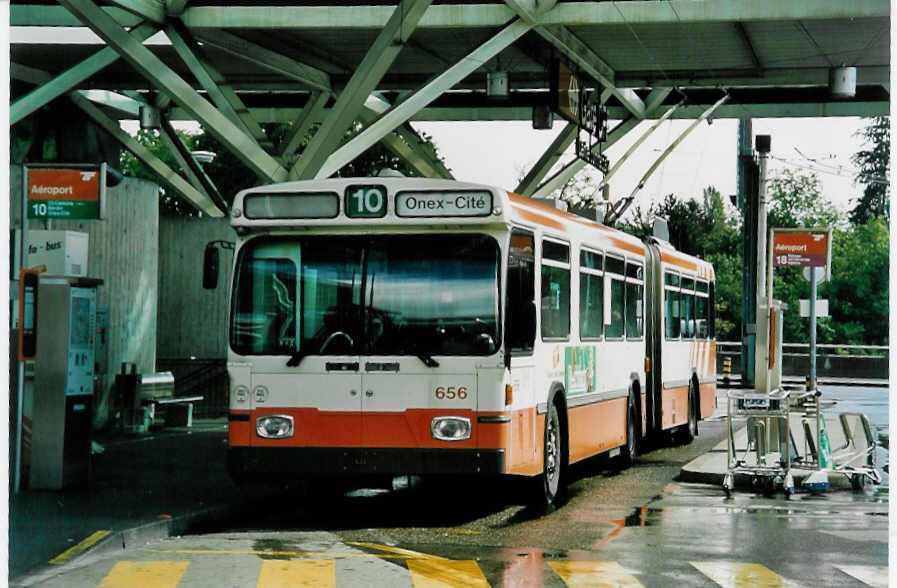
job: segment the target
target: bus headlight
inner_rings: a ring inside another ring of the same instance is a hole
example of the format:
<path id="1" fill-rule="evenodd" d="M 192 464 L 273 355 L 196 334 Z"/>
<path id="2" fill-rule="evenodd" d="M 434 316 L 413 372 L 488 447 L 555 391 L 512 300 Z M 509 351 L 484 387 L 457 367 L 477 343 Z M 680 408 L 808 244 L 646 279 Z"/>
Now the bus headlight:
<path id="1" fill-rule="evenodd" d="M 236 402 L 240 403 L 244 403 L 248 400 L 249 396 L 249 390 L 247 386 L 243 385 L 239 385 L 234 388 L 233 392 L 233 396 Z"/>
<path id="2" fill-rule="evenodd" d="M 261 438 L 276 439 L 287 438 L 293 436 L 294 430 L 294 420 L 292 416 L 284 415 L 268 415 L 256 419 L 256 432 Z"/>
<path id="3" fill-rule="evenodd" d="M 471 435 L 471 423 L 470 419 L 463 417 L 446 416 L 442 417 L 435 417 L 431 422 L 431 432 L 434 439 L 446 441 L 457 441 L 469 439 Z"/>

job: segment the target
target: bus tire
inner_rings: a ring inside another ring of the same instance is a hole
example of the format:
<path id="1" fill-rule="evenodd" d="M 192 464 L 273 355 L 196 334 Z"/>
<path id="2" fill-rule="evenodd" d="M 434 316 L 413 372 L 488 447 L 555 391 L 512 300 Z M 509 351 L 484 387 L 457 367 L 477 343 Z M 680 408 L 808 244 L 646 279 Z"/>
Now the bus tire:
<path id="1" fill-rule="evenodd" d="M 638 421 L 638 416 L 632 394 L 630 394 L 628 400 L 626 426 L 626 443 L 622 446 L 618 464 L 622 470 L 630 467 L 634 464 L 637 455 L 638 437 L 638 431 L 637 427 Z"/>
<path id="2" fill-rule="evenodd" d="M 543 451 L 543 472 L 539 477 L 539 481 L 535 497 L 537 507 L 541 509 L 547 509 L 554 506 L 563 489 L 562 477 L 564 466 L 564 436 L 557 404 L 551 400 L 548 405 L 545 424 Z"/>
<path id="3" fill-rule="evenodd" d="M 698 410 L 696 386 L 693 379 L 689 382 L 688 397 L 688 422 L 683 432 L 683 440 L 686 445 L 692 442 L 698 434 Z"/>

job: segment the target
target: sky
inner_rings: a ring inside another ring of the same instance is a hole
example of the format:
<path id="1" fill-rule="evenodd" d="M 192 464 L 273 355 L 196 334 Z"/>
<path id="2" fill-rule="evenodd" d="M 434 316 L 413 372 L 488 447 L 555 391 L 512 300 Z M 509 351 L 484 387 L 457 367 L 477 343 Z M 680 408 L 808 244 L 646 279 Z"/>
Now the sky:
<path id="1" fill-rule="evenodd" d="M 560 132 L 565 123 L 556 120 L 551 130 L 534 130 L 529 122 L 415 122 L 413 126 L 431 136 L 456 179 L 514 189 L 522 177 Z M 756 119 L 752 120 L 753 134 L 771 135 L 770 174 L 787 167 L 802 173 L 816 170 L 822 185 L 823 195 L 840 210 L 847 212 L 863 190 L 854 184 L 855 171 L 850 159 L 863 145 L 863 140 L 855 134 L 867 124 L 865 119 L 854 117 L 828 117 L 830 118 Z M 700 123 L 677 147 L 654 173 L 633 202 L 645 209 L 671 192 L 683 198 L 700 197 L 705 186 L 715 186 L 725 197 L 736 192 L 737 121 L 732 118 Z M 662 153 L 693 121 L 674 120 L 662 123 L 622 166 L 610 182 L 612 200 L 629 195 L 640 179 Z M 606 151 L 611 167 L 654 122 L 647 120 Z M 560 162 L 565 164 L 576 157 L 572 147 Z M 591 170 L 595 179 L 600 181 L 601 173 Z"/>

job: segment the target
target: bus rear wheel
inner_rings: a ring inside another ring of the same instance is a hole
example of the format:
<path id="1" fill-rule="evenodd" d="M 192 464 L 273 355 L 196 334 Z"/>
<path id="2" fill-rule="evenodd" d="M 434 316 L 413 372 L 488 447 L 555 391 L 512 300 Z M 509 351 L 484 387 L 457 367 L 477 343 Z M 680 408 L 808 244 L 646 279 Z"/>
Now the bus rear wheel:
<path id="1" fill-rule="evenodd" d="M 689 384 L 688 395 L 688 422 L 683 433 L 683 439 L 685 445 L 690 444 L 698 434 L 698 409 L 696 389 L 693 379 Z"/>
<path id="2" fill-rule="evenodd" d="M 634 464 L 637 453 L 637 437 L 638 433 L 637 428 L 638 418 L 632 395 L 629 396 L 627 411 L 626 443 L 621 449 L 618 465 L 623 469 L 629 468 Z"/>

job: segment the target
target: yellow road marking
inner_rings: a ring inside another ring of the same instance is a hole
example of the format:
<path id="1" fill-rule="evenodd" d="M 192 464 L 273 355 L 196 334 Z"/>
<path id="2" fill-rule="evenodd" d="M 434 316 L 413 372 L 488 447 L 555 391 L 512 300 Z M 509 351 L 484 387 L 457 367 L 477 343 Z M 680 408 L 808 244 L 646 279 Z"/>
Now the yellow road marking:
<path id="1" fill-rule="evenodd" d="M 359 547 L 373 549 L 393 554 L 392 558 L 398 556 L 405 558 L 412 559 L 432 559 L 444 561 L 451 561 L 446 558 L 428 554 L 413 551 L 400 548 L 373 543 L 361 542 L 348 542 L 345 544 Z M 377 557 L 388 557 L 379 555 Z"/>
<path id="2" fill-rule="evenodd" d="M 424 558 L 435 557 L 424 554 L 378 554 L 343 552 L 338 553 L 271 550 L 222 550 L 200 549 L 154 549 L 154 553 L 186 555 L 247 555 L 281 557 L 308 558 L 349 559 L 353 558 L 404 559 Z"/>
<path id="3" fill-rule="evenodd" d="M 407 564 L 415 588 L 439 588 L 456 587 L 475 588 L 479 587 L 490 588 L 476 561 L 470 560 L 462 560 L 458 561 L 427 559 L 408 559 Z"/>
<path id="4" fill-rule="evenodd" d="M 110 530 L 99 530 L 89 536 L 76 545 L 63 552 L 49 561 L 49 563 L 58 565 L 64 563 L 73 557 L 85 551 L 112 533 Z"/>
<path id="5" fill-rule="evenodd" d="M 335 565 L 333 560 L 317 561 L 296 561 L 268 560 L 263 562 L 257 585 L 257 588 L 330 588 L 335 586 Z"/>
<path id="6" fill-rule="evenodd" d="M 181 578 L 189 565 L 189 562 L 149 562 L 119 561 L 99 584 L 97 588 L 131 588 L 135 587 L 146 588 L 173 588 L 177 586 Z"/>
<path id="7" fill-rule="evenodd" d="M 887 588 L 888 584 L 888 575 L 889 571 L 887 566 L 874 566 L 848 565 L 846 566 L 836 566 L 836 568 L 862 582 L 874 588 Z"/>
<path id="8" fill-rule="evenodd" d="M 619 563 L 611 561 L 552 561 L 548 564 L 564 581 L 571 588 L 589 587 L 602 588 L 618 588 L 622 587 L 643 588 L 642 584 L 634 577 L 626 572 Z"/>
<path id="9" fill-rule="evenodd" d="M 725 588 L 767 588 L 794 587 L 795 585 L 762 565 L 753 563 L 744 563 L 719 561 L 711 562 L 691 562 L 692 565 L 716 583 Z"/>

